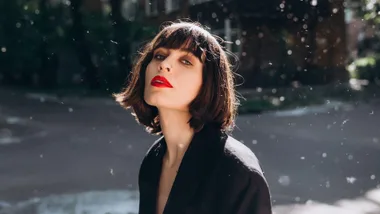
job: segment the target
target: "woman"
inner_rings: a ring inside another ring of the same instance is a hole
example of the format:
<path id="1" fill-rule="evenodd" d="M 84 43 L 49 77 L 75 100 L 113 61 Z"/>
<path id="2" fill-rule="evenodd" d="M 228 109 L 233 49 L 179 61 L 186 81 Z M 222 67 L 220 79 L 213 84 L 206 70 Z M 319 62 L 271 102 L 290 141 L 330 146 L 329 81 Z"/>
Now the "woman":
<path id="1" fill-rule="evenodd" d="M 139 187 L 140 195 L 139 214 L 148 214 L 267 214 L 271 213 L 270 192 L 257 158 L 251 150 L 227 134 L 233 129 L 237 106 L 234 89 L 233 76 L 226 53 L 216 39 L 198 24 L 187 22 L 176 22 L 164 27 L 153 40 L 146 45 L 140 54 L 131 74 L 129 84 L 125 90 L 115 96 L 117 101 L 125 108 L 132 108 L 133 114 L 138 122 L 146 127 L 149 133 L 163 135 L 151 146 L 142 162 L 139 173 Z"/>

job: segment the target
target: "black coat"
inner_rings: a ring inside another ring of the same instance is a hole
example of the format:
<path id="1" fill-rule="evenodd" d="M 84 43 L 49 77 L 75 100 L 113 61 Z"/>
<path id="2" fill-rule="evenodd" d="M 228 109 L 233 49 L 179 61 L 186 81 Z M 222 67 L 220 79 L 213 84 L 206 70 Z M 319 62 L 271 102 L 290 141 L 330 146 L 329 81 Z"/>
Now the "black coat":
<path id="1" fill-rule="evenodd" d="M 258 160 L 252 151 L 242 143 L 210 126 L 205 126 L 201 131 L 195 134 L 193 139 L 184 155 L 164 210 L 164 214 L 268 214 L 272 213 L 270 193 L 267 183 L 260 166 Z M 162 159 L 166 150 L 166 144 L 164 138 L 160 137 L 152 146 L 148 151 L 141 165 L 139 173 L 139 189 L 140 193 L 139 214 L 156 214 L 156 205 L 159 181 L 161 170 Z"/>

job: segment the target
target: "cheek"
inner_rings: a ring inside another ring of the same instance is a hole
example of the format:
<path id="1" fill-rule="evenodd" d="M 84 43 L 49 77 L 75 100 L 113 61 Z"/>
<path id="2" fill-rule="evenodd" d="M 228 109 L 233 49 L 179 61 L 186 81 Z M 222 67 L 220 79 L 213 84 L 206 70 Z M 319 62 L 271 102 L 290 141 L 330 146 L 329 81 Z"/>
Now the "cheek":
<path id="1" fill-rule="evenodd" d="M 194 74 L 190 74 L 192 75 L 183 76 L 185 77 L 181 78 L 180 85 L 182 85 L 181 90 L 183 95 L 187 96 L 185 95 L 191 96 L 191 98 L 195 98 L 198 94 L 202 84 L 202 75 Z"/>

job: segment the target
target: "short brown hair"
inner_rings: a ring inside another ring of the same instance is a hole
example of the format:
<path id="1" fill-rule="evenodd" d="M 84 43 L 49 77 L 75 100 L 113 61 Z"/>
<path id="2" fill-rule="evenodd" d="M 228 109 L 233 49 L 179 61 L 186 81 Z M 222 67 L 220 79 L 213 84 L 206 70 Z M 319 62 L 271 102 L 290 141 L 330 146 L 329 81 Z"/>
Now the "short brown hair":
<path id="1" fill-rule="evenodd" d="M 211 124 L 215 125 L 222 131 L 231 131 L 234 125 L 238 102 L 235 94 L 233 74 L 227 54 L 218 40 L 198 23 L 186 21 L 170 22 L 169 25 L 163 27 L 161 31 L 147 44 L 144 47 L 138 56 L 129 78 L 128 84 L 122 92 L 114 95 L 118 103 L 126 109 L 132 108 L 133 114 L 138 122 L 146 127 L 148 132 L 154 134 L 161 134 L 161 128 L 159 122 L 158 111 L 156 107 L 148 105 L 144 100 L 145 74 L 147 66 L 152 59 L 154 51 L 158 48 L 162 47 L 170 49 L 176 49 L 185 48 L 189 50 L 198 58 L 203 62 L 203 80 L 201 88 L 198 95 L 189 105 L 189 111 L 192 116 L 189 123 L 194 130 L 199 131 L 206 124 Z"/>

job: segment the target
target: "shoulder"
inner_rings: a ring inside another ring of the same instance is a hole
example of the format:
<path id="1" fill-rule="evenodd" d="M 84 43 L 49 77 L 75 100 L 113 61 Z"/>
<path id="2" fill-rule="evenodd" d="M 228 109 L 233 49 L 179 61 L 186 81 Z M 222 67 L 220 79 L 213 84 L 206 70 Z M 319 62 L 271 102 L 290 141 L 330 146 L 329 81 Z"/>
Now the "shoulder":
<path id="1" fill-rule="evenodd" d="M 218 177 L 218 183 L 222 192 L 221 201 L 223 201 L 224 207 L 222 213 L 237 213 L 241 214 L 254 213 L 267 214 L 271 213 L 271 196 L 268 184 L 261 167 L 258 159 L 251 149 L 242 143 L 230 136 L 229 135 L 225 142 L 224 151 L 219 164 Z"/>
<path id="2" fill-rule="evenodd" d="M 254 175 L 259 175 L 263 176 L 263 171 L 261 167 L 260 163 L 258 159 L 252 150 L 242 143 L 234 138 L 230 136 L 228 136 L 225 143 L 224 152 L 222 158 L 224 162 L 227 166 L 232 167 L 241 173 L 248 173 Z"/>
<path id="3" fill-rule="evenodd" d="M 221 158 L 220 167 L 221 172 L 226 176 L 229 184 L 233 186 L 248 185 L 252 188 L 259 189 L 263 188 L 268 189 L 268 184 L 261 166 L 260 162 L 252 150 L 242 143 L 234 138 L 230 136 L 228 136 L 225 143 L 224 150 L 223 154 Z"/>

